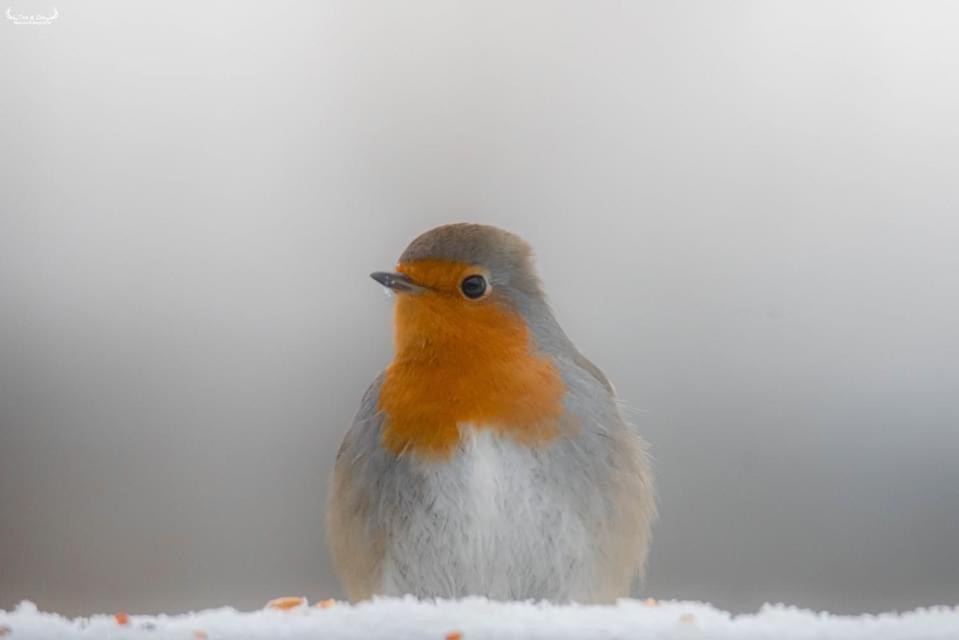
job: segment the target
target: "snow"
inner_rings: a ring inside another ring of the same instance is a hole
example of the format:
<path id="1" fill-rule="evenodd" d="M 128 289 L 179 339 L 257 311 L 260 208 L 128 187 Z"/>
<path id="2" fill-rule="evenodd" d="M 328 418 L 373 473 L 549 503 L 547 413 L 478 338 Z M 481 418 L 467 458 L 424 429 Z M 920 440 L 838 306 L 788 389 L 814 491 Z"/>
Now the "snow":
<path id="1" fill-rule="evenodd" d="M 355 605 L 325 602 L 323 607 L 302 605 L 285 611 L 273 609 L 245 612 L 224 608 L 180 615 L 96 615 L 89 618 L 69 619 L 56 614 L 40 612 L 31 602 L 24 602 L 12 611 L 0 611 L 0 634 L 4 640 L 61 639 L 187 640 L 300 639 L 455 639 L 458 632 L 463 640 L 526 638 L 587 640 L 604 638 L 707 639 L 925 639 L 959 639 L 959 607 L 937 607 L 899 614 L 844 616 L 822 614 L 780 605 L 767 605 L 755 614 L 735 616 L 705 604 L 689 602 L 663 602 L 623 600 L 612 606 L 565 606 L 531 603 L 503 603 L 474 598 L 458 601 L 424 602 L 408 599 L 381 599 Z"/>

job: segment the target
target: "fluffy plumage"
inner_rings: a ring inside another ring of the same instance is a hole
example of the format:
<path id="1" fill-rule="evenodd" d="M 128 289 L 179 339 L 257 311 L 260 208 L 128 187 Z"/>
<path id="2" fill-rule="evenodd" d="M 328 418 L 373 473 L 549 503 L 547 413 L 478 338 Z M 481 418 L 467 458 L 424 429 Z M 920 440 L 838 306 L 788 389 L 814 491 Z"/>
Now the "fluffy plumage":
<path id="1" fill-rule="evenodd" d="M 533 267 L 530 248 L 517 236 L 488 226 L 460 224 L 439 227 L 415 239 L 400 258 L 398 271 L 418 286 L 418 292 L 399 294 L 396 307 L 394 361 L 371 385 L 338 454 L 328 516 L 330 545 L 337 568 L 351 600 L 408 593 L 421 597 L 485 596 L 497 599 L 543 599 L 555 601 L 604 602 L 629 594 L 631 583 L 643 573 L 655 510 L 651 474 L 643 440 L 621 416 L 611 385 L 599 369 L 577 351 L 553 317 Z M 470 274 L 481 274 L 489 281 L 489 293 L 476 301 L 460 294 L 459 283 Z"/>

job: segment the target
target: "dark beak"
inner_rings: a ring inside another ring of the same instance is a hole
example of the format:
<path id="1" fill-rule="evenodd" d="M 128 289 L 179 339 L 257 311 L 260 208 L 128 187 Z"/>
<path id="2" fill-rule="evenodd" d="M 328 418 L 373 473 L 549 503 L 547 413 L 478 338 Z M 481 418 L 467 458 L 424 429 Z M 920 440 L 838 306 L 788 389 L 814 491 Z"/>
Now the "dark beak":
<path id="1" fill-rule="evenodd" d="M 418 293 L 424 290 L 424 288 L 416 284 L 407 276 L 401 273 L 389 272 L 375 272 L 369 275 L 381 285 L 399 293 Z"/>

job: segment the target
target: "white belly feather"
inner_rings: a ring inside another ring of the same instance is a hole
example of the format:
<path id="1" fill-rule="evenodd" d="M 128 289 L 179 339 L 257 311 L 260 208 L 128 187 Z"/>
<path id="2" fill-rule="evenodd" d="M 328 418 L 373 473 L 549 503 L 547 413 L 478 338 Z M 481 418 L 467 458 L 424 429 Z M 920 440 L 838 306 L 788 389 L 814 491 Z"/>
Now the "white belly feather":
<path id="1" fill-rule="evenodd" d="M 585 522 L 587 510 L 569 502 L 575 498 L 564 489 L 549 448 L 529 448 L 492 430 L 464 426 L 462 446 L 450 461 L 417 463 L 419 495 L 409 503 L 412 511 L 389 532 L 380 594 L 444 595 L 452 598 L 478 593 L 499 599 L 525 599 L 551 592 L 555 599 L 588 600 L 595 587 L 595 523 Z"/>

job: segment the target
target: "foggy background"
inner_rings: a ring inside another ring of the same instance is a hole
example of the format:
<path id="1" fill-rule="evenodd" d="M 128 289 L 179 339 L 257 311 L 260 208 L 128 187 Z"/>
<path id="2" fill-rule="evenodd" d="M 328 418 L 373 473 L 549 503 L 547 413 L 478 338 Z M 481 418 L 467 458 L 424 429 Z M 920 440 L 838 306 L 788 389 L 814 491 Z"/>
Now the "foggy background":
<path id="1" fill-rule="evenodd" d="M 848 613 L 959 602 L 959 6 L 948 2 L 437 2 L 63 2 L 52 25 L 0 25 L 0 609 L 26 599 L 61 612 L 186 610 L 227 604 L 250 609 L 277 595 L 339 596 L 325 547 L 323 505 L 334 454 L 367 385 L 391 357 L 390 304 L 367 274 L 390 267 L 411 237 L 439 223 L 468 220 L 501 225 L 530 240 L 559 320 L 583 352 L 606 370 L 654 449 L 661 503 L 644 597 L 701 599 L 741 611 L 775 600 Z M 51 13 L 52 3 L 9 0 L 15 11 Z"/>

